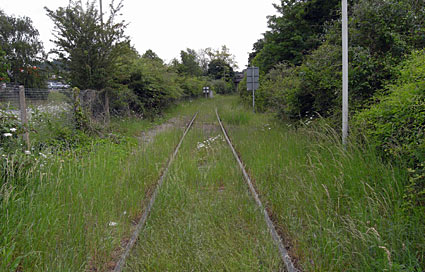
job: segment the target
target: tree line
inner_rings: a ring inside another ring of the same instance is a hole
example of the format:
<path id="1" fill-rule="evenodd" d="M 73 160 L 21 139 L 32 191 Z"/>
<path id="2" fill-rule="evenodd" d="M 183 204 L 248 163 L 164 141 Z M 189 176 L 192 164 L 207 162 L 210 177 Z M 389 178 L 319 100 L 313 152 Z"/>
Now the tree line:
<path id="1" fill-rule="evenodd" d="M 358 132 L 365 137 L 370 144 L 376 148 L 384 159 L 403 164 L 411 174 L 406 186 L 408 203 L 418 212 L 423 214 L 425 205 L 425 64 L 425 2 L 414 0 L 349 0 L 349 80 L 350 126 L 352 137 Z M 260 111 L 274 111 L 281 120 L 294 121 L 324 117 L 337 129 L 341 124 L 342 69 L 341 34 L 341 0 L 281 0 L 275 7 L 278 14 L 268 17 L 268 29 L 254 45 L 249 57 L 249 63 L 261 69 L 260 88 L 256 94 L 256 105 Z M 241 88 L 240 95 L 245 101 L 250 102 L 250 94 Z"/>
<path id="2" fill-rule="evenodd" d="M 149 117 L 155 116 L 174 101 L 183 98 L 202 96 L 202 87 L 207 86 L 219 93 L 229 93 L 234 91 L 233 77 L 236 64 L 234 57 L 225 45 L 218 49 L 207 48 L 196 51 L 188 48 L 181 51 L 180 58 L 173 59 L 170 63 L 166 63 L 151 49 L 142 54 L 135 49 L 125 31 L 128 24 L 119 16 L 124 2 L 109 5 L 109 14 L 102 19 L 94 1 L 88 1 L 84 4 L 80 1 L 70 1 L 67 6 L 52 10 L 47 7 L 44 9 L 54 24 L 53 32 L 55 48 L 49 52 L 45 52 L 37 30 L 33 25 L 30 18 L 9 16 L 0 10 L 0 82 L 7 82 L 24 85 L 31 88 L 46 88 L 48 79 L 52 74 L 57 75 L 73 87 L 109 92 L 112 113 L 120 114 L 135 113 Z"/>

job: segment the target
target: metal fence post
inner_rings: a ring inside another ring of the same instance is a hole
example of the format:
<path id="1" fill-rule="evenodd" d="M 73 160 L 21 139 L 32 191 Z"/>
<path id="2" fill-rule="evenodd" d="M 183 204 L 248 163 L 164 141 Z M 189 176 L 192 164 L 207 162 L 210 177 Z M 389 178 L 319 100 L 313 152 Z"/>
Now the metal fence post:
<path id="1" fill-rule="evenodd" d="M 21 121 L 25 131 L 23 137 L 24 141 L 25 141 L 27 146 L 27 150 L 30 150 L 30 143 L 28 127 L 28 121 L 26 108 L 25 91 L 25 87 L 21 85 L 20 87 L 19 85 L 19 97 L 20 113 Z"/>

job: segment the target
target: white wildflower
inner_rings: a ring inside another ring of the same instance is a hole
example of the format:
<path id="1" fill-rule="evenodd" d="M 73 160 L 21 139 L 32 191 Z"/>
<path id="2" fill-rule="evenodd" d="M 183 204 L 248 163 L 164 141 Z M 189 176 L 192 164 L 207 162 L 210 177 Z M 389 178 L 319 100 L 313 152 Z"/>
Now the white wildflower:
<path id="1" fill-rule="evenodd" d="M 110 221 L 108 225 L 112 227 L 116 226 L 119 224 L 116 222 L 111 221 L 111 223 Z"/>
<path id="2" fill-rule="evenodd" d="M 6 137 L 10 137 L 13 135 L 10 133 L 4 133 L 3 136 Z"/>
<path id="3" fill-rule="evenodd" d="M 40 152 L 39 155 L 43 157 L 43 158 L 47 158 L 48 157 L 44 154 Z"/>
<path id="4" fill-rule="evenodd" d="M 27 150 L 24 152 L 26 155 L 30 155 L 31 153 L 31 151 Z"/>
<path id="5" fill-rule="evenodd" d="M 126 215 L 127 213 L 127 211 L 124 211 L 123 214 Z"/>
<path id="6" fill-rule="evenodd" d="M 10 128 L 11 133 L 12 132 L 16 132 L 17 129 L 15 128 Z"/>
<path id="7" fill-rule="evenodd" d="M 198 143 L 197 146 L 198 149 L 204 148 L 205 146 L 206 145 L 202 143 Z"/>

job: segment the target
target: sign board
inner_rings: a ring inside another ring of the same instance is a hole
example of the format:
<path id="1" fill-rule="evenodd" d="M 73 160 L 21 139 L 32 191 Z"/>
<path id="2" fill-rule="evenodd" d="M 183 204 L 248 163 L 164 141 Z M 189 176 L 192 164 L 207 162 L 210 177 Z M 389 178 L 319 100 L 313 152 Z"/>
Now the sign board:
<path id="1" fill-rule="evenodd" d="M 203 92 L 206 98 L 208 98 L 210 94 L 210 90 L 209 87 L 203 87 Z"/>
<path id="2" fill-rule="evenodd" d="M 259 87 L 259 68 L 257 67 L 248 67 L 247 72 L 247 89 L 248 91 L 257 90 Z"/>

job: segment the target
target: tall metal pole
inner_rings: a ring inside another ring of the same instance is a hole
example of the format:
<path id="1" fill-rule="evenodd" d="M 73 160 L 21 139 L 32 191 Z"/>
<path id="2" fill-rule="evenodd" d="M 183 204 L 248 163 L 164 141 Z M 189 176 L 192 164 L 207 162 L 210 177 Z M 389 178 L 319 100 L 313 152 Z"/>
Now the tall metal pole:
<path id="1" fill-rule="evenodd" d="M 100 4 L 100 15 L 102 27 L 103 27 L 103 15 L 102 4 L 102 0 L 99 0 Z"/>
<path id="2" fill-rule="evenodd" d="M 342 142 L 345 147 L 347 142 L 348 130 L 348 23 L 347 0 L 342 0 L 342 52 L 343 74 L 342 79 L 343 83 L 342 90 Z"/>

